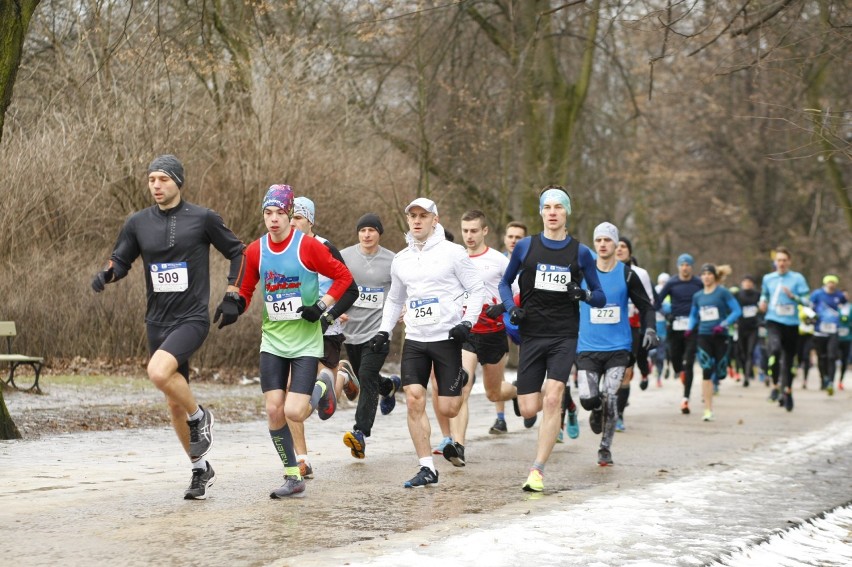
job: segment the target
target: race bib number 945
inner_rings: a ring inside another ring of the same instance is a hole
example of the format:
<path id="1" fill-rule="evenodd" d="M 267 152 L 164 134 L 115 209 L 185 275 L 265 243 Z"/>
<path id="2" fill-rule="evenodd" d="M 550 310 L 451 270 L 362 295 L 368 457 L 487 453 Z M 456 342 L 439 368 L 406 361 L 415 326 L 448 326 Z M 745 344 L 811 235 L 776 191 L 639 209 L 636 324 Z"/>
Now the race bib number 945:
<path id="1" fill-rule="evenodd" d="M 357 300 L 355 302 L 353 306 L 371 309 L 381 309 L 384 301 L 384 288 L 379 287 L 375 288 L 366 287 L 362 286 L 358 286 L 359 295 Z"/>
<path id="2" fill-rule="evenodd" d="M 150 274 L 153 286 L 154 292 L 158 293 L 167 292 L 180 292 L 185 291 L 188 287 L 188 270 L 186 262 L 179 262 L 175 263 L 163 263 L 151 264 L 150 269 Z"/>
<path id="3" fill-rule="evenodd" d="M 534 288 L 549 291 L 563 292 L 567 291 L 567 285 L 571 280 L 571 273 L 569 267 L 554 265 L 543 264 L 539 263 L 536 269 L 535 281 Z"/>

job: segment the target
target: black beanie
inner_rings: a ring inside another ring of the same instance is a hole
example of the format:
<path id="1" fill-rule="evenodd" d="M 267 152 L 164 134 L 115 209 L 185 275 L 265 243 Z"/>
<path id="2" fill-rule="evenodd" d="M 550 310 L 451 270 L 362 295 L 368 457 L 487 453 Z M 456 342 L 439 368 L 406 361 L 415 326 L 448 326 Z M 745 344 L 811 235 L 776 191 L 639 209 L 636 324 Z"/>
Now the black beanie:
<path id="1" fill-rule="evenodd" d="M 630 254 L 632 256 L 633 251 L 632 250 L 632 244 L 630 240 L 626 237 L 620 235 L 619 239 L 622 243 L 623 241 L 627 247 Z"/>
<path id="2" fill-rule="evenodd" d="M 356 227 L 356 231 L 359 231 L 363 228 L 367 227 L 374 228 L 381 236 L 383 233 L 383 226 L 381 221 L 378 215 L 374 213 L 365 213 L 358 221 Z"/>
<path id="3" fill-rule="evenodd" d="M 182 164 L 176 156 L 169 154 L 159 156 L 152 161 L 148 169 L 148 174 L 157 171 L 163 172 L 171 178 L 180 189 L 184 182 L 184 170 Z"/>

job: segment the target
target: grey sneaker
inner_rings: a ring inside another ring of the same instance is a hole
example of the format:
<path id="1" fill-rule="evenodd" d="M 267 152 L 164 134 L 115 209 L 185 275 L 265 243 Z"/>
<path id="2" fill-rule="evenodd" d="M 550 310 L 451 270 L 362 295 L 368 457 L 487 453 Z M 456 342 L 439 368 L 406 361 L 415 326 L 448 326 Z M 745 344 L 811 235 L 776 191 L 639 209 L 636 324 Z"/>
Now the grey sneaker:
<path id="1" fill-rule="evenodd" d="M 275 499 L 280 499 L 289 497 L 298 498 L 303 497 L 305 493 L 306 484 L 304 480 L 294 476 L 285 476 L 285 481 L 281 486 L 270 493 L 270 498 Z"/>
<path id="2" fill-rule="evenodd" d="M 326 420 L 333 416 L 336 410 L 337 402 L 334 387 L 334 383 L 332 378 L 327 370 L 323 369 L 320 373 L 318 380 L 323 382 L 326 386 L 325 394 L 321 397 L 318 403 L 317 410 L 318 417 L 322 420 Z"/>
<path id="3" fill-rule="evenodd" d="M 208 454 L 212 446 L 212 429 L 214 421 L 213 413 L 199 405 L 203 413 L 202 419 L 187 421 L 190 432 L 190 459 L 194 462 Z"/>
<path id="4" fill-rule="evenodd" d="M 601 448 L 598 452 L 598 462 L 599 466 L 604 467 L 613 465 L 613 461 L 610 449 Z"/>
<path id="5" fill-rule="evenodd" d="M 340 361 L 338 372 L 342 372 L 347 375 L 348 379 L 343 383 L 343 391 L 349 401 L 353 401 L 358 397 L 360 390 L 360 383 L 350 362 L 344 359 Z"/>
<path id="6" fill-rule="evenodd" d="M 213 485 L 215 478 L 215 473 L 211 465 L 207 463 L 206 470 L 198 468 L 193 468 L 191 482 L 189 487 L 185 492 L 184 499 L 189 500 L 205 500 L 207 497 L 207 488 Z"/>

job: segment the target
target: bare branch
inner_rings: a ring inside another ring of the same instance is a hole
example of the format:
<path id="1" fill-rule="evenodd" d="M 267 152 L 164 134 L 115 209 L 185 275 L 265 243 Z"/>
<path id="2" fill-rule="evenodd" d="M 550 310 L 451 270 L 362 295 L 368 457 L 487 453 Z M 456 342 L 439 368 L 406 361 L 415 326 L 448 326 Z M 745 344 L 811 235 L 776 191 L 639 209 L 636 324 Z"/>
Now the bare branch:
<path id="1" fill-rule="evenodd" d="M 739 35 L 746 35 L 753 31 L 776 16 L 788 6 L 796 0 L 782 0 L 782 3 L 755 22 L 749 25 L 735 30 L 731 32 L 731 36 L 735 37 Z"/>

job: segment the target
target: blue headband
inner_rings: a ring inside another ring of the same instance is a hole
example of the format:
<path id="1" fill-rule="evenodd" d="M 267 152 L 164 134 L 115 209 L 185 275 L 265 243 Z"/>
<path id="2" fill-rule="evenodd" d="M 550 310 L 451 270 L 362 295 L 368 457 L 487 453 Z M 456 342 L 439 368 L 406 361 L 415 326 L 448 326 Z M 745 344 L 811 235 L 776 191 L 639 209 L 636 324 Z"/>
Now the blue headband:
<path id="1" fill-rule="evenodd" d="M 539 203 L 540 214 L 544 206 L 547 201 L 555 201 L 562 205 L 566 211 L 567 215 L 571 215 L 571 206 L 570 199 L 567 193 L 559 189 L 548 189 L 541 194 Z"/>

